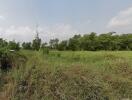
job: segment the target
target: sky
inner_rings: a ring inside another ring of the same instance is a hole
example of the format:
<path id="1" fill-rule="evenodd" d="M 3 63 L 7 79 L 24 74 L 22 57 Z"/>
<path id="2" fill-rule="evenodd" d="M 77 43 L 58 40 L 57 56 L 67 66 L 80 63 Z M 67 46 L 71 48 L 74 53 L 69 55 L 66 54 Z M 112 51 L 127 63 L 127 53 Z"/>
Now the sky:
<path id="1" fill-rule="evenodd" d="M 114 31 L 118 32 L 119 33 L 132 33 L 132 0 L 0 0 L 0 37 L 4 38 L 8 40 L 15 40 L 20 42 L 27 41 L 31 41 L 35 36 L 36 25 L 37 27 L 38 25 L 38 30 L 40 34 L 40 36 L 44 42 L 48 41 L 51 39 L 55 38 L 59 38 L 60 40 L 64 40 L 69 38 L 76 34 L 84 34 L 92 32 L 97 32 L 98 34 L 103 33 Z"/>

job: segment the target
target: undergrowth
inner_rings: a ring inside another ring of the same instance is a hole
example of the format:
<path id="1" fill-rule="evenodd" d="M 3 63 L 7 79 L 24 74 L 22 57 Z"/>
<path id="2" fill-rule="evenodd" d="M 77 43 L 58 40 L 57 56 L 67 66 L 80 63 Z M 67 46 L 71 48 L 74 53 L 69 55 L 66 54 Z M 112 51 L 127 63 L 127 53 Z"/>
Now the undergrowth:
<path id="1" fill-rule="evenodd" d="M 4 73 L 0 72 L 0 86 L 3 86 L 0 90 L 4 91 L 5 95 L 7 98 L 7 100 L 121 100 L 125 98 L 132 99 L 132 65 L 131 60 L 132 62 L 132 56 L 127 57 L 127 55 L 131 55 L 132 53 L 132 52 L 102 52 L 104 51 L 96 52 L 64 52 L 52 51 L 48 53 L 50 54 L 44 54 L 43 52 L 25 51 L 21 51 L 19 52 L 25 59 L 26 57 L 26 63 L 18 63 L 19 68 L 15 68 L 6 73 Z"/>

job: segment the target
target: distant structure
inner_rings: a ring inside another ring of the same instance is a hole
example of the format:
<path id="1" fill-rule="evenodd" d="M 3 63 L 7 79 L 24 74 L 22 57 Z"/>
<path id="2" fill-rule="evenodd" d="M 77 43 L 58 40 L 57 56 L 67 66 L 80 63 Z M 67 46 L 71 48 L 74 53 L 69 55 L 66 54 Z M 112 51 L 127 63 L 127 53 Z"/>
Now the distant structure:
<path id="1" fill-rule="evenodd" d="M 9 50 L 11 52 L 15 52 L 15 50 L 11 50 L 13 49 Z"/>
<path id="2" fill-rule="evenodd" d="M 34 38 L 32 46 L 33 48 L 33 49 L 38 51 L 40 49 L 41 45 L 41 39 L 39 37 L 38 25 L 36 25 L 36 30 L 35 34 L 36 32 L 35 39 Z"/>
<path id="3" fill-rule="evenodd" d="M 40 26 L 36 25 L 36 37 L 34 38 L 39 39 L 39 34 L 40 34 L 38 30 L 38 27 Z"/>

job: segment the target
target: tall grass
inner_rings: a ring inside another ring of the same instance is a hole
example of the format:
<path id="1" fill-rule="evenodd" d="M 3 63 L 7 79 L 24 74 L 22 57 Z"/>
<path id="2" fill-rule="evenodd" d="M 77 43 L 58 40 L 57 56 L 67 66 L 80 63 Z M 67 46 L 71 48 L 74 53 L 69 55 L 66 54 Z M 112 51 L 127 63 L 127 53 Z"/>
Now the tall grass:
<path id="1" fill-rule="evenodd" d="M 4 82 L 0 83 L 2 87 L 0 90 L 0 94 L 4 92 L 4 94 L 7 99 L 16 100 L 120 100 L 124 98 L 127 98 L 132 99 L 132 52 L 130 51 L 117 51 L 113 52 L 109 51 L 90 52 L 84 51 L 75 52 L 69 51 L 50 51 L 49 54 L 44 54 L 43 52 L 39 51 L 40 52 L 34 51 L 24 51 L 24 50 L 19 52 L 20 54 L 26 56 L 27 60 L 26 64 L 22 64 L 19 68 L 15 68 L 10 71 L 9 72 L 4 74 L 0 74 L 0 79 Z"/>

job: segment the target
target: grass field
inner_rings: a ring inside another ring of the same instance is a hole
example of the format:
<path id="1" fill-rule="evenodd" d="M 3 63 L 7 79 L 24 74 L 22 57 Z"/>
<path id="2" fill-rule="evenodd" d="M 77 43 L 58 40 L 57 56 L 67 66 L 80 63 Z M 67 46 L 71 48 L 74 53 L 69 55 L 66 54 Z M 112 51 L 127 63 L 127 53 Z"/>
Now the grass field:
<path id="1" fill-rule="evenodd" d="M 27 57 L 26 62 L 24 63 L 17 62 L 19 67 L 13 69 L 7 73 L 0 72 L 0 100 L 56 100 L 121 100 L 127 98 L 132 99 L 132 51 L 100 51 L 96 52 L 84 51 L 75 51 L 77 52 L 69 51 L 50 51 L 49 55 L 39 51 L 40 52 L 30 51 L 25 51 L 23 50 L 18 52 Z M 18 59 L 15 60 L 18 61 Z"/>

